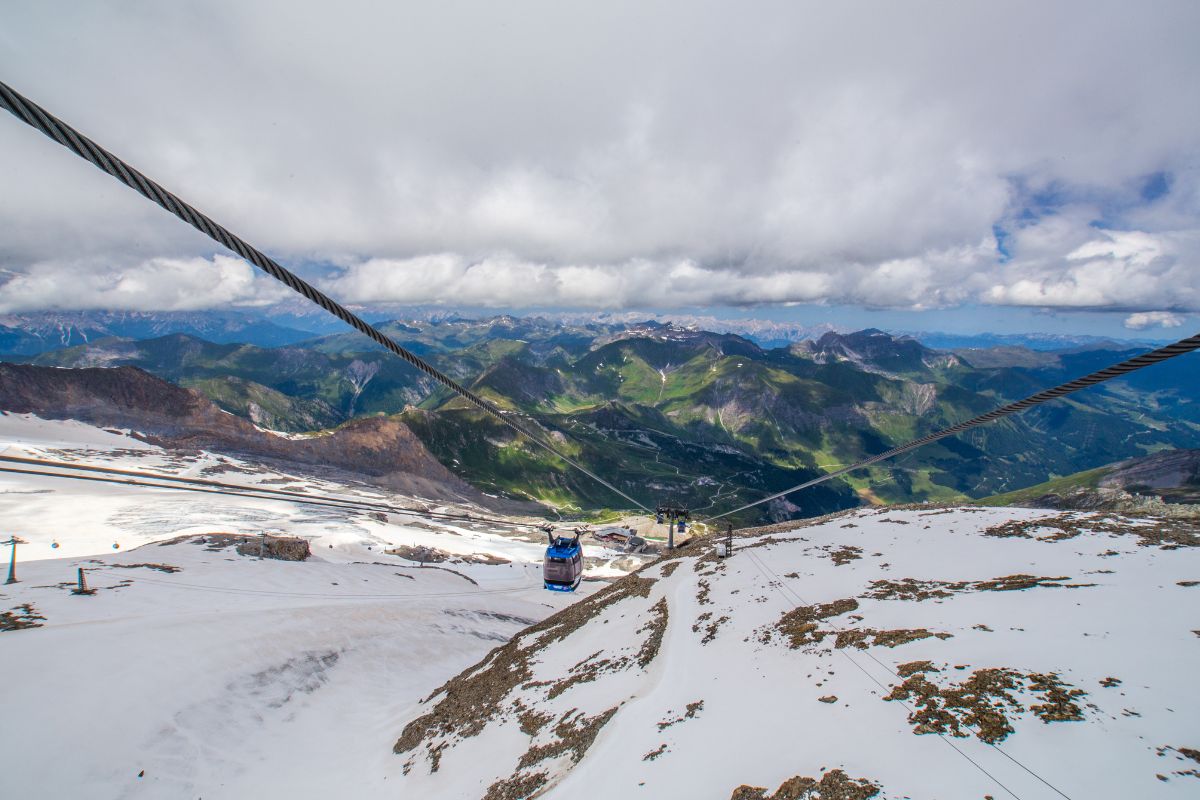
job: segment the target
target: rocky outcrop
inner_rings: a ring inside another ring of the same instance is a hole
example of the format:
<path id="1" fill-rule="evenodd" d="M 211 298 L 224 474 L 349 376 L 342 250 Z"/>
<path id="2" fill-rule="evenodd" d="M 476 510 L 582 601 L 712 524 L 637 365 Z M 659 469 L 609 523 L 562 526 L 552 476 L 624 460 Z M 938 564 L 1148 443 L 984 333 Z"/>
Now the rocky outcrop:
<path id="1" fill-rule="evenodd" d="M 331 467 L 369 477 L 373 483 L 407 491 L 431 492 L 435 496 L 475 492 L 438 462 L 404 423 L 388 416 L 356 419 L 326 434 L 303 438 L 282 437 L 259 429 L 246 420 L 223 411 L 199 393 L 170 383 L 134 367 L 68 369 L 0 363 L 0 409 L 54 419 L 73 419 L 100 426 L 126 428 L 148 442 L 171 448 L 201 449 L 259 457 L 326 468 Z"/>
<path id="2" fill-rule="evenodd" d="M 1163 498 L 1153 495 L 1134 494 L 1120 489 L 1110 488 L 1100 488 L 1094 489 L 1080 488 L 1069 492 L 1046 494 L 1020 504 L 1027 507 L 1086 511 L 1103 511 L 1138 517 L 1155 517 L 1173 519 L 1200 519 L 1200 504 L 1165 502 Z"/>
<path id="3" fill-rule="evenodd" d="M 1149 456 L 1132 459 L 1117 463 L 1099 482 L 1099 487 L 1126 489 L 1142 488 L 1154 490 L 1194 487 L 1200 495 L 1200 450 L 1190 449 L 1177 449 L 1156 453 Z"/>

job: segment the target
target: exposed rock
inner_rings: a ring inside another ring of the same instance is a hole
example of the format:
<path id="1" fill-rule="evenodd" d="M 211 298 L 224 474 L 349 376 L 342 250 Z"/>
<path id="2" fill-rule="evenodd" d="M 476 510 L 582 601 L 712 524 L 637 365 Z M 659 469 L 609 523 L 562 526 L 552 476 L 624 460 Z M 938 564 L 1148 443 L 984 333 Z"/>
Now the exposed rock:
<path id="1" fill-rule="evenodd" d="M 1028 710 L 1046 723 L 1083 720 L 1082 711 L 1075 701 L 1085 696 L 1085 691 L 1065 685 L 1055 673 L 1026 673 L 1006 668 L 978 669 L 961 683 L 942 686 L 929 678 L 926 673 L 941 672 L 926 661 L 901 665 L 896 672 L 907 678 L 882 699 L 889 701 L 908 701 L 913 707 L 908 719 L 916 734 L 938 733 L 966 738 L 971 730 L 980 740 L 995 745 L 1014 732 L 1010 718 Z M 1043 699 L 1041 704 L 1022 705 L 1016 694 L 1023 690 Z"/>
<path id="2" fill-rule="evenodd" d="M 36 608 L 29 602 L 15 607 L 11 611 L 0 612 L 0 632 L 6 632 L 41 627 L 41 621 L 45 621 L 46 617 L 38 614 Z"/>
<path id="3" fill-rule="evenodd" d="M 838 768 L 823 775 L 819 780 L 813 778 L 798 776 L 788 779 L 772 794 L 768 795 L 766 788 L 743 785 L 733 791 L 730 800 L 867 800 L 878 795 L 881 790 L 880 786 L 868 780 L 851 778 Z"/>
<path id="4" fill-rule="evenodd" d="M 134 367 L 68 369 L 0 363 L 0 409 L 55 419 L 74 419 L 100 426 L 132 429 L 140 439 L 168 448 L 210 450 L 342 470 L 365 476 L 374 484 L 410 491 L 417 490 L 433 498 L 466 494 L 477 500 L 479 494 L 439 463 L 404 423 L 394 418 L 374 417 L 355 419 L 328 434 L 306 438 L 284 438 L 261 430 L 246 420 L 223 411 L 198 392 L 177 386 Z"/>

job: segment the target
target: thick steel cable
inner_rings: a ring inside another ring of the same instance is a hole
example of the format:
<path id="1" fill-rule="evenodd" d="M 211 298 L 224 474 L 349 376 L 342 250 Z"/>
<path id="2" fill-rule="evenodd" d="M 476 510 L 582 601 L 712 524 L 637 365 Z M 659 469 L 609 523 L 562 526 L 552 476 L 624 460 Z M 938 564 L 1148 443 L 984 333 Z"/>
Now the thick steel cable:
<path id="1" fill-rule="evenodd" d="M 1200 333 L 1167 346 L 1143 354 L 1098 371 L 993 410 L 985 414 L 925 436 L 819 477 L 701 521 L 710 522 L 783 497 L 789 494 L 808 488 L 939 440 L 1066 395 L 1175 357 L 1200 349 Z"/>
<path id="2" fill-rule="evenodd" d="M 307 282 L 170 192 L 116 156 L 0 81 L 0 105 L 15 116 L 238 255 L 286 286 L 354 328 L 465 399 L 471 404 L 636 506 L 648 512 L 650 508 L 591 471 L 575 460 L 513 420 L 495 405 L 474 393 L 392 339 Z"/>
<path id="3" fill-rule="evenodd" d="M 0 456 L 0 461 L 39 467 L 76 470 L 91 473 L 148 479 L 170 483 L 180 483 L 185 489 L 191 486 L 208 487 L 238 494 L 242 497 L 248 497 L 247 492 L 254 492 L 254 498 L 264 494 L 288 502 L 328 505 L 333 502 L 358 511 L 375 511 L 462 522 L 483 522 L 515 528 L 536 528 L 541 522 L 515 522 L 508 519 L 421 509 L 410 509 L 373 500 L 334 497 L 334 495 L 297 492 L 263 486 L 248 486 L 243 483 L 231 483 L 171 475 L 161 475 L 136 470 L 60 461 L 44 458 L 24 458 L 17 456 Z M 53 473 L 43 473 L 55 477 L 79 477 L 72 475 L 57 475 Z M 0 467 L 0 471 L 9 471 L 13 468 Z M 161 486 L 166 490 L 173 486 Z"/>
<path id="4" fill-rule="evenodd" d="M 218 494 L 227 496 L 322 506 L 366 513 L 377 512 L 455 522 L 490 524 L 522 529 L 535 528 L 539 523 L 522 523 L 491 517 L 466 514 L 453 514 L 409 508 L 381 503 L 320 495 L 308 495 L 301 493 L 195 479 L 190 479 L 124 470 L 0 456 L 0 461 L 32 465 L 22 469 L 0 465 L 0 473 L 8 473 L 112 483 L 121 485 Z M 34 469 L 38 465 L 68 470 L 100 473 L 100 475 L 80 475 Z M 150 482 L 137 478 L 148 478 Z"/>

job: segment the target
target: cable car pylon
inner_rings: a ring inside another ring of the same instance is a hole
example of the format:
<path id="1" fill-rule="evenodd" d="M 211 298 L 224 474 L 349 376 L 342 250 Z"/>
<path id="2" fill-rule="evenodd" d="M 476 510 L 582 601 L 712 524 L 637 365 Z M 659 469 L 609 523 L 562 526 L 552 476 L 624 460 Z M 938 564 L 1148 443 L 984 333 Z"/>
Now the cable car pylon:
<path id="1" fill-rule="evenodd" d="M 674 536 L 677 529 L 680 534 L 685 533 L 687 523 L 690 519 L 690 510 L 675 503 L 658 504 L 655 511 L 656 523 L 661 524 L 666 522 L 668 526 L 668 551 L 674 550 Z"/>

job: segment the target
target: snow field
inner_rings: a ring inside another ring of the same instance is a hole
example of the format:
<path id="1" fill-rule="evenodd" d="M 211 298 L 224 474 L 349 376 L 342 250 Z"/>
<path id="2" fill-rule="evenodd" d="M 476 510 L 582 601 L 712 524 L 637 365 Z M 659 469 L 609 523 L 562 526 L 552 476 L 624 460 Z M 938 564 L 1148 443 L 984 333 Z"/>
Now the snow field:
<path id="1" fill-rule="evenodd" d="M 1133 521 L 1125 533 L 1087 533 L 1059 540 L 986 536 L 983 531 L 1006 521 L 1054 516 L 1045 511 L 969 508 L 946 511 L 864 511 L 779 535 L 742 538 L 728 561 L 692 555 L 646 569 L 641 575 L 658 578 L 646 597 L 623 598 L 562 641 L 549 643 L 529 658 L 533 676 L 508 697 L 557 720 L 572 712 L 590 718 L 617 708 L 577 764 L 567 757 L 535 761 L 548 735 L 522 736 L 514 717 L 498 716 L 477 737 L 428 736 L 405 783 L 423 796 L 482 797 L 486 788 L 508 779 L 526 751 L 524 774 L 546 772 L 545 797 L 727 797 L 742 783 L 774 789 L 790 777 L 839 769 L 882 786 L 880 797 L 1060 797 L 1043 779 L 1073 798 L 1195 797 L 1199 779 L 1176 773 L 1196 766 L 1161 747 L 1196 747 L 1200 704 L 1192 684 L 1200 661 L 1195 611 L 1199 588 L 1178 585 L 1200 578 L 1200 550 L 1139 545 Z M 976 737 L 917 735 L 902 702 L 882 700 L 901 679 L 894 669 L 924 659 L 940 669 L 927 677 L 943 687 L 963 682 L 977 670 L 1000 667 L 1059 677 L 1068 687 L 1082 689 L 1080 721 L 1044 722 L 1028 710 L 1043 699 L 1023 686 L 1013 693 L 1024 709 L 1005 711 L 1014 731 L 994 747 Z M 665 597 L 670 618 L 659 654 L 649 666 L 602 672 L 551 697 L 547 686 L 579 672 L 590 653 L 612 657 L 644 635 L 628 629 L 645 622 Z M 1022 574 L 1062 580 L 1019 590 L 955 589 L 946 598 L 878 599 L 867 598 L 872 581 L 910 578 L 951 583 L 985 581 Z M 793 650 L 778 628 L 781 617 L 798 606 L 854 599 L 858 608 L 817 622 L 826 639 Z M 953 638 L 925 638 L 895 646 L 835 647 L 837 630 L 927 629 Z M 847 545 L 860 548 L 859 557 L 838 565 L 831 556 Z M 430 774 L 427 748 L 442 745 L 440 770 Z M 704 704 L 695 715 L 664 726 L 699 701 Z M 704 644 L 707 626 L 723 617 L 714 638 Z M 1109 688 L 1100 683 L 1111 676 L 1122 682 Z"/>

